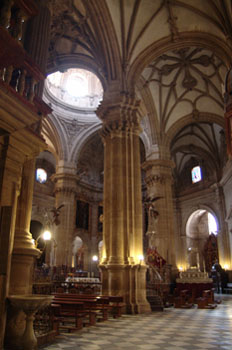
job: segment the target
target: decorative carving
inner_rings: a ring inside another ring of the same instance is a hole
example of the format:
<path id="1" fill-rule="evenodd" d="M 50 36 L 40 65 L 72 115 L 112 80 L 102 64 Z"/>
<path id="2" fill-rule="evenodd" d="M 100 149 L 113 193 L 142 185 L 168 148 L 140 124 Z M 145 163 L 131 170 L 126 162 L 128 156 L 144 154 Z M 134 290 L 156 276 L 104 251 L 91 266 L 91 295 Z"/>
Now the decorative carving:
<path id="1" fill-rule="evenodd" d="M 165 3 L 166 9 L 167 7 L 168 15 L 168 21 L 171 33 L 172 39 L 172 41 L 175 41 L 179 36 L 179 34 L 177 26 L 177 18 L 178 17 L 174 16 L 173 11 L 170 0 L 166 0 Z"/>
<path id="2" fill-rule="evenodd" d="M 216 108 L 221 107 L 222 112 L 224 108 L 223 95 L 220 87 L 223 81 L 223 74 L 226 68 L 223 62 L 217 57 L 209 51 L 199 48 L 186 48 L 170 52 L 159 57 L 143 71 L 144 80 L 151 90 L 154 88 L 160 96 L 156 96 L 157 105 L 156 109 L 160 123 L 160 132 L 165 132 L 170 119 L 174 120 L 181 117 L 176 115 L 177 111 L 179 112 L 182 102 L 185 106 L 189 105 L 188 110 L 189 114 L 192 106 L 193 118 L 198 119 L 199 99 L 208 97 Z"/>
<path id="3" fill-rule="evenodd" d="M 199 118 L 199 111 L 197 109 L 193 109 L 192 114 L 193 119 L 198 120 Z"/>
<path id="4" fill-rule="evenodd" d="M 150 187 L 156 184 L 164 184 L 165 182 L 165 177 L 163 175 L 153 174 L 145 178 L 145 183 Z"/>
<path id="5" fill-rule="evenodd" d="M 54 191 L 55 196 L 58 193 L 64 193 L 62 194 L 67 195 L 76 194 L 77 190 L 75 187 L 64 186 L 60 187 L 62 186 L 57 186 Z"/>
<path id="6" fill-rule="evenodd" d="M 140 116 L 138 112 L 140 103 L 140 101 L 130 97 L 125 94 L 122 94 L 119 99 L 114 102 L 103 101 L 97 110 L 97 114 L 103 122 L 102 136 L 106 137 L 110 135 L 111 137 L 118 136 L 122 135 L 123 132 L 125 134 L 130 133 L 134 133 L 139 135 L 141 133 L 140 120 Z"/>

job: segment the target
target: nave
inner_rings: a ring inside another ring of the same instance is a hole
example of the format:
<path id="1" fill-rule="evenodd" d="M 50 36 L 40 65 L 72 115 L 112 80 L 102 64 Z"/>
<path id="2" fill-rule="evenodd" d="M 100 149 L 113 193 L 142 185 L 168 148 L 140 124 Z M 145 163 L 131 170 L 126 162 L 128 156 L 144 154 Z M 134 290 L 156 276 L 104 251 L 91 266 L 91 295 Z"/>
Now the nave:
<path id="1" fill-rule="evenodd" d="M 190 309 L 179 309 L 167 308 L 162 312 L 154 312 L 150 314 L 130 315 L 124 315 L 120 318 L 116 319 L 111 319 L 103 323 L 98 323 L 96 327 L 86 328 L 82 331 L 70 334 L 61 334 L 53 344 L 43 348 L 43 350 L 57 350 L 61 349 L 70 350 L 141 350 L 214 350 L 231 350 L 232 338 L 232 295 L 223 295 L 221 304 L 214 310 L 200 310 L 196 308 Z"/>

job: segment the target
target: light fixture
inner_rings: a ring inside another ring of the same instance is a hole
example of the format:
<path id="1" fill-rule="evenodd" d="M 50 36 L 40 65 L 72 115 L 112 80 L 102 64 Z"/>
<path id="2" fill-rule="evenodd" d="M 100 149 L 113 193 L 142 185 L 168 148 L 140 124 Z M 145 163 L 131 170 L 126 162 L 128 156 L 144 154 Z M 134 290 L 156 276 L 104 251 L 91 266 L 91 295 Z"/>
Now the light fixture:
<path id="1" fill-rule="evenodd" d="M 179 271 L 183 271 L 183 267 L 181 266 L 178 267 Z"/>
<path id="2" fill-rule="evenodd" d="M 38 245 L 39 238 L 40 240 L 41 238 L 45 241 L 47 241 L 51 240 L 52 236 L 51 232 L 49 230 L 45 230 L 42 234 L 40 234 L 36 240 L 32 240 L 36 248 Z"/>
<path id="3" fill-rule="evenodd" d="M 229 265 L 227 264 L 225 264 L 224 267 L 225 270 L 228 270 L 229 269 Z"/>
<path id="4" fill-rule="evenodd" d="M 42 237 L 45 241 L 47 240 L 51 240 L 51 232 L 47 230 L 43 232 Z"/>
<path id="5" fill-rule="evenodd" d="M 140 262 L 140 264 L 144 261 L 144 257 L 141 253 L 139 256 L 138 254 L 138 258 Z"/>
<path id="6" fill-rule="evenodd" d="M 94 262 L 98 261 L 98 256 L 97 255 L 94 255 L 93 254 L 92 259 Z"/>

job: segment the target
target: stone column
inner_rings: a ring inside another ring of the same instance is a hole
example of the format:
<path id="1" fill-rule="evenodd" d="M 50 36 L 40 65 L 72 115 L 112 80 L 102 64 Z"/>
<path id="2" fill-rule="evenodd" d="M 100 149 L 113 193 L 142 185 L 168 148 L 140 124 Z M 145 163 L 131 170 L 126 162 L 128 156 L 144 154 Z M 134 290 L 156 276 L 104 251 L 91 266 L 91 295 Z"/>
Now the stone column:
<path id="1" fill-rule="evenodd" d="M 39 6 L 39 14 L 28 21 L 27 24 L 25 39 L 24 45 L 26 50 L 34 61 L 40 68 L 45 75 L 46 72 L 46 68 L 48 56 L 48 52 L 50 40 L 51 16 L 51 12 L 48 5 L 48 1 L 41 0 Z M 38 91 L 37 96 L 42 97 L 44 82 L 45 81 L 41 81 L 38 85 Z"/>
<path id="2" fill-rule="evenodd" d="M 140 145 L 139 146 L 140 120 L 138 113 L 139 103 L 134 99 L 122 95 L 113 101 L 103 101 L 97 111 L 98 116 L 103 120 L 103 127 L 102 134 L 104 142 L 105 155 L 104 162 L 104 199 L 103 203 L 104 211 L 103 240 L 103 254 L 100 266 L 102 272 L 103 294 L 122 295 L 124 298 L 127 313 L 140 313 L 150 311 L 150 306 L 146 299 L 146 290 L 145 277 L 147 268 L 141 259 L 143 252 L 142 207 L 141 182 Z"/>
<path id="3" fill-rule="evenodd" d="M 90 233 L 91 231 L 91 238 L 90 236 L 91 242 L 91 249 L 89 257 L 90 262 L 91 266 L 91 271 L 96 275 L 98 275 L 99 274 L 98 269 L 98 265 L 99 261 L 94 262 L 92 259 L 93 255 L 99 256 L 98 245 L 98 236 L 97 238 L 98 230 L 98 202 L 95 202 L 91 203 L 91 228 Z"/>
<path id="4" fill-rule="evenodd" d="M 176 227 L 176 242 L 175 246 L 176 250 L 176 264 L 178 269 L 182 269 L 186 270 L 188 267 L 187 246 L 186 233 L 184 228 L 183 230 L 182 223 L 183 221 L 182 214 L 180 206 L 180 202 L 178 198 L 177 197 L 175 201 L 174 220 L 175 218 L 174 223 Z"/>
<path id="5" fill-rule="evenodd" d="M 6 313 L 6 298 L 9 293 L 9 285 L 10 275 L 11 259 L 14 239 L 15 221 L 17 205 L 17 199 L 19 194 L 23 160 L 25 160 L 21 152 L 19 143 L 6 133 L 5 135 L 0 136 L 0 212 L 0 291 L 0 347 L 2 350 L 5 329 Z"/>
<path id="6" fill-rule="evenodd" d="M 218 242 L 219 263 L 223 266 L 229 262 L 231 257 L 230 250 L 230 246 L 228 230 L 228 226 L 226 222 L 226 215 L 225 200 L 224 196 L 223 189 L 220 185 L 214 184 L 215 190 L 215 199 L 220 213 L 219 220 L 220 229 L 217 236 Z"/>
<path id="7" fill-rule="evenodd" d="M 72 267 L 72 252 L 73 234 L 75 229 L 76 209 L 76 177 L 74 169 L 71 174 L 66 168 L 66 173 L 64 168 L 53 177 L 53 181 L 55 182 L 55 187 L 56 207 L 57 209 L 60 205 L 64 205 L 61 209 L 59 219 L 60 223 L 56 226 L 56 236 L 55 238 L 57 246 L 56 249 L 56 266 L 60 266 L 64 265 L 68 267 Z"/>
<path id="8" fill-rule="evenodd" d="M 154 202 L 155 209 L 158 213 L 155 232 L 147 232 L 152 235 L 153 246 L 156 246 L 159 253 L 167 262 L 169 264 L 176 266 L 175 247 L 175 231 L 174 227 L 175 223 L 174 216 L 173 197 L 172 190 L 172 168 L 174 165 L 172 161 L 168 160 L 162 160 L 158 159 L 145 162 L 143 166 L 146 172 L 147 195 L 152 199 L 157 198 Z"/>
<path id="9" fill-rule="evenodd" d="M 10 282 L 10 294 L 28 294 L 32 293 L 33 275 L 34 264 L 35 258 L 39 256 L 40 252 L 35 246 L 32 240 L 32 236 L 29 230 L 30 228 L 30 224 L 32 207 L 33 189 L 35 174 L 35 158 L 26 161 L 23 166 L 22 181 L 20 195 L 18 199 L 18 203 L 16 220 L 15 235 L 14 245 L 12 257 L 11 275 Z"/>

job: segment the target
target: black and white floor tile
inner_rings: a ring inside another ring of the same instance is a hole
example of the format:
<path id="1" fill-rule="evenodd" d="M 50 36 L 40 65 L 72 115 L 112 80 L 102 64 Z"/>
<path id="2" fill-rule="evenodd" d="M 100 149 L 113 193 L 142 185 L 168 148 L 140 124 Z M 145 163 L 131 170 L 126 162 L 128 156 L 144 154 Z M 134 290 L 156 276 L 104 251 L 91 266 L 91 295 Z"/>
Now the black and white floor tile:
<path id="1" fill-rule="evenodd" d="M 111 319 L 106 322 L 100 323 L 95 327 L 90 327 L 78 332 L 69 334 L 65 333 L 60 335 L 53 344 L 42 348 L 42 350 L 136 350 L 232 350 L 232 296 L 224 296 L 221 304 L 214 310 L 184 309 L 178 309 L 170 308 L 166 309 L 162 312 L 154 312 L 148 315 L 126 315 L 118 319 Z"/>

